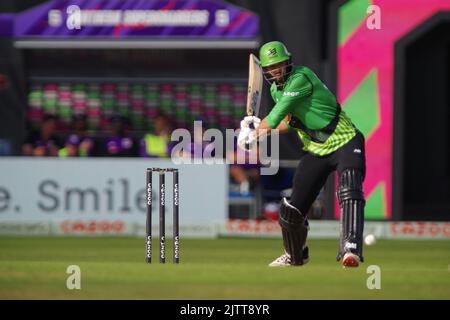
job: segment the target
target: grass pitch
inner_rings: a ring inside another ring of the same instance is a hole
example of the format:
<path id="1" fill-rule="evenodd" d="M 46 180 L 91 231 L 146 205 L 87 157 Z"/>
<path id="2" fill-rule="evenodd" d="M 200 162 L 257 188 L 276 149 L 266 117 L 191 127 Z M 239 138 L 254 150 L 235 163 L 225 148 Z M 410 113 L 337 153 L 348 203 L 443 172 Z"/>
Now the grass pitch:
<path id="1" fill-rule="evenodd" d="M 255 239 L 181 240 L 181 262 L 178 266 L 171 263 L 172 248 L 168 242 L 166 264 L 161 266 L 158 261 L 158 246 L 155 238 L 153 263 L 148 265 L 144 263 L 145 245 L 144 239 L 132 238 L 55 238 L 25 237 L 21 238 L 3 237 L 0 241 L 0 299 L 306 299 L 450 299 L 450 241 L 398 241 L 379 240 L 375 246 L 364 247 L 365 262 L 358 269 L 344 269 L 335 260 L 338 244 L 337 240 L 309 240 L 311 261 L 303 267 L 269 268 L 267 264 L 282 253 L 281 240 Z M 68 290 L 65 284 L 69 275 L 65 272 L 69 265 L 78 265 L 81 270 L 81 290 Z M 366 285 L 369 275 L 366 268 L 370 265 L 378 265 L 381 271 L 381 289 L 369 290 Z"/>

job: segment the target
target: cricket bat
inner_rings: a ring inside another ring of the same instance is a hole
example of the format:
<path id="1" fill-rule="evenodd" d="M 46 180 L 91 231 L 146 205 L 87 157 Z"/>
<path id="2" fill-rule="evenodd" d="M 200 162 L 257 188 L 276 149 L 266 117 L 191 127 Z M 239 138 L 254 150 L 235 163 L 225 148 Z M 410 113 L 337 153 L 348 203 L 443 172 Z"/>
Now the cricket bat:
<path id="1" fill-rule="evenodd" d="M 254 54 L 250 54 L 249 59 L 249 69 L 248 90 L 246 110 L 248 116 L 258 116 L 259 112 L 263 83 L 263 75 L 259 60 Z"/>

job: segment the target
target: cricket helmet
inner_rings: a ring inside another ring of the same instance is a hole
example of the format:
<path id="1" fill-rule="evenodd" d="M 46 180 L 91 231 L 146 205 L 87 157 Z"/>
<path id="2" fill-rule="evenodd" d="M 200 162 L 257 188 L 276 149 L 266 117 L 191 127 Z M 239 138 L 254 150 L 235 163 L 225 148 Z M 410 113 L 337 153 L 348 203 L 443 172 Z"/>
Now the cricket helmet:
<path id="1" fill-rule="evenodd" d="M 278 41 L 274 41 L 264 44 L 260 49 L 259 54 L 260 62 L 262 67 L 267 67 L 290 59 L 291 55 L 283 43 Z"/>
<path id="2" fill-rule="evenodd" d="M 292 72 L 293 68 L 292 60 L 291 55 L 283 43 L 278 41 L 273 41 L 265 44 L 261 47 L 259 52 L 260 62 L 263 72 L 264 78 L 271 84 L 275 82 L 278 88 L 282 88 L 286 82 Z M 275 75 L 278 73 L 280 75 Z"/>

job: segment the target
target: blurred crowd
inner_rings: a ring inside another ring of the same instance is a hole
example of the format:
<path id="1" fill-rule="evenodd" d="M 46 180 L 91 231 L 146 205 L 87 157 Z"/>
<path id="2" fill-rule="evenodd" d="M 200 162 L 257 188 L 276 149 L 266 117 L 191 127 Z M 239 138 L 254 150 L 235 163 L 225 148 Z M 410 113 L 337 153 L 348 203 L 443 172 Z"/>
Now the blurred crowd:
<path id="1" fill-rule="evenodd" d="M 62 133 L 58 128 L 58 119 L 52 115 L 46 115 L 43 120 L 39 129 L 35 130 L 30 129 L 26 138 L 22 146 L 22 154 L 26 156 L 46 157 L 89 157 L 110 156 L 119 157 L 123 156 L 128 157 L 169 157 L 171 148 L 170 137 L 171 128 L 169 120 L 165 115 L 161 114 L 154 119 L 154 131 L 141 137 L 137 137 L 131 134 L 129 122 L 126 118 L 119 116 L 112 116 L 110 123 L 109 132 L 101 136 L 94 136 L 90 135 L 87 129 L 87 121 L 86 116 L 82 115 L 74 117 L 71 130 L 67 133 Z"/>
<path id="2" fill-rule="evenodd" d="M 153 120 L 153 130 L 137 137 L 132 131 L 128 119 L 120 116 L 112 116 L 108 132 L 101 136 L 90 135 L 87 129 L 87 118 L 83 115 L 75 116 L 71 123 L 71 128 L 68 133 L 62 133 L 58 126 L 58 118 L 53 115 L 45 115 L 38 131 L 29 129 L 28 134 L 22 146 L 22 152 L 23 156 L 44 157 L 123 157 L 169 158 L 176 143 L 171 141 L 171 133 L 174 128 L 170 119 L 167 115 L 160 113 Z M 243 163 L 242 158 L 246 153 L 236 148 L 234 150 L 230 150 L 225 155 L 230 164 L 230 181 L 232 189 L 240 193 L 248 193 L 254 190 L 259 181 L 259 164 L 236 164 Z M 204 130 L 209 126 L 204 121 L 201 127 L 194 127 L 191 133 L 192 141 L 182 152 L 173 153 L 178 157 L 200 158 L 207 154 L 215 157 L 214 150 L 209 143 L 202 140 Z M 202 132 L 195 132 L 195 130 L 202 130 Z"/>

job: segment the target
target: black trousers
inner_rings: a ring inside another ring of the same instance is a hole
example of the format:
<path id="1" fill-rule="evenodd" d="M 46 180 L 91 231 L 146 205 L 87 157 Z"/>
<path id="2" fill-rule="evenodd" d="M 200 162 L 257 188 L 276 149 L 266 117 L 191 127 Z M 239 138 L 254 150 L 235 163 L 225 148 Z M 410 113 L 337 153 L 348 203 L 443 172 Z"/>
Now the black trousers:
<path id="1" fill-rule="evenodd" d="M 300 160 L 295 173 L 290 203 L 297 208 L 306 216 L 308 211 L 324 185 L 330 173 L 337 170 L 339 175 L 346 169 L 355 169 L 360 170 L 364 178 L 366 169 L 365 162 L 365 140 L 363 134 L 357 130 L 357 134 L 347 143 L 331 154 L 324 156 L 318 156 L 307 152 Z"/>

